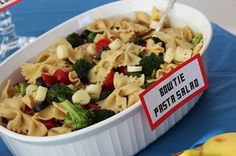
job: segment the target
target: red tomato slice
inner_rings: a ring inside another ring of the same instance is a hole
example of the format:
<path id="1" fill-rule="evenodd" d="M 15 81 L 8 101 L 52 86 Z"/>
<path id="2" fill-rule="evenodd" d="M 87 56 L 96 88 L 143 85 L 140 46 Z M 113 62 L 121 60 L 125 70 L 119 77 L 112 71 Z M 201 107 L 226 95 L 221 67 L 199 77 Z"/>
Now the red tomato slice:
<path id="1" fill-rule="evenodd" d="M 24 113 L 28 115 L 33 116 L 34 114 L 33 110 L 27 106 L 26 105 L 24 112 Z"/>
<path id="2" fill-rule="evenodd" d="M 98 52 L 104 48 L 107 48 L 108 46 L 111 42 L 109 39 L 105 38 L 102 39 L 101 39 L 97 42 L 96 43 L 96 51 Z"/>
<path id="3" fill-rule="evenodd" d="M 46 85 L 52 85 L 56 83 L 57 81 L 55 77 L 47 73 L 42 73 L 42 78 Z"/>
<path id="4" fill-rule="evenodd" d="M 103 83 L 103 88 L 109 89 L 113 90 L 111 89 L 115 89 L 114 88 L 113 80 L 115 72 L 114 71 L 110 71 L 107 75 Z"/>
<path id="5" fill-rule="evenodd" d="M 56 120 L 55 119 L 51 119 L 49 120 L 41 120 L 41 122 L 48 128 L 46 129 L 50 129 L 56 127 Z"/>
<path id="6" fill-rule="evenodd" d="M 123 66 L 119 68 L 119 72 L 124 74 L 124 76 L 127 72 L 127 66 Z"/>
<path id="7" fill-rule="evenodd" d="M 70 84 L 70 81 L 68 77 L 69 73 L 69 72 L 63 69 L 58 69 L 58 71 L 57 69 L 53 75 L 56 79 L 58 83 L 61 83 L 66 85 Z"/>
<path id="8" fill-rule="evenodd" d="M 91 103 L 89 103 L 84 107 L 87 109 L 93 109 L 100 110 L 101 108 L 102 107 L 98 106 L 98 104 L 90 102 Z"/>

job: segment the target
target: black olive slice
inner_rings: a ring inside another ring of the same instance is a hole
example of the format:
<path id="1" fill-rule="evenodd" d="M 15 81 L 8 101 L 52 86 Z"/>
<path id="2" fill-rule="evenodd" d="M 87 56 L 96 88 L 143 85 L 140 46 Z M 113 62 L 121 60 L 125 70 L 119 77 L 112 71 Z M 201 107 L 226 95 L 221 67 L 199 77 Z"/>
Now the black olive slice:
<path id="1" fill-rule="evenodd" d="M 33 107 L 33 111 L 34 113 L 39 112 L 43 110 L 47 107 L 48 107 L 50 103 L 46 100 L 44 100 L 44 101 L 38 104 Z"/>
<path id="2" fill-rule="evenodd" d="M 46 85 L 43 79 L 41 78 L 43 77 L 38 77 L 36 80 L 36 84 L 39 86 L 46 87 Z"/>

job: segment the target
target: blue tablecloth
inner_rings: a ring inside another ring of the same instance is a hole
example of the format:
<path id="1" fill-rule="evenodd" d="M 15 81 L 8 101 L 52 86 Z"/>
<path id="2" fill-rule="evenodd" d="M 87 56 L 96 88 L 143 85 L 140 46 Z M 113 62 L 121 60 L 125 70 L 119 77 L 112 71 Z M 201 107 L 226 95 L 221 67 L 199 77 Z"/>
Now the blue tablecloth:
<path id="1" fill-rule="evenodd" d="M 213 23 L 213 38 L 207 53 L 208 61 L 208 69 L 209 89 L 204 94 L 196 106 L 181 121 L 165 134 L 138 154 L 139 155 L 146 155 L 169 156 L 171 153 L 180 151 L 187 148 L 190 148 L 212 136 L 220 133 L 236 131 L 236 82 L 236 37 Z M 66 20 L 74 16 L 97 6 L 113 1 L 115 0 L 89 0 L 85 1 L 81 0 L 59 1 L 55 0 L 41 0 L 39 1 L 25 0 L 9 9 L 13 12 L 13 20 L 16 25 L 16 29 L 19 35 L 29 35 L 38 36 Z M 2 141 L 0 139 L 0 156 L 12 156 Z"/>

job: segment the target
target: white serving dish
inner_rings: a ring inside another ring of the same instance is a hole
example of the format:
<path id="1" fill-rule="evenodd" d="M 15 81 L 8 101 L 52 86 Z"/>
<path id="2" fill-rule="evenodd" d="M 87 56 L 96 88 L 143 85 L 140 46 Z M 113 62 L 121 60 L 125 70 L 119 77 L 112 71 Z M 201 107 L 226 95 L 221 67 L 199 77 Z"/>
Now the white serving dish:
<path id="1" fill-rule="evenodd" d="M 112 156 L 133 155 L 146 147 L 167 131 L 181 119 L 196 103 L 200 97 L 200 95 L 190 101 L 161 124 L 158 128 L 151 132 L 151 130 L 140 102 L 138 102 L 134 105 L 126 110 L 104 121 L 84 129 L 67 134 L 50 137 L 34 137 L 21 135 L 13 132 L 1 126 L 0 127 L 0 135 L 14 156 L 41 156 L 45 155 L 56 156 Z M 168 1 L 164 0 L 128 0 L 124 1 L 119 1 L 99 7 L 79 15 L 69 20 L 53 29 L 41 36 L 34 42 L 30 45 L 18 51 L 0 65 L 1 78 L 0 76 L 1 91 L 5 82 L 9 77 L 13 78 L 13 82 L 18 82 L 21 78 L 19 68 L 23 62 L 27 62 L 31 60 L 41 52 L 48 48 L 50 44 L 54 42 L 62 36 L 66 36 L 72 32 L 81 30 L 89 23 L 95 19 L 106 17 L 117 17 L 121 16 L 134 17 L 134 10 L 140 10 L 150 12 L 153 6 L 157 6 L 158 9 L 164 10 Z M 193 8 L 177 3 L 170 15 L 171 21 L 173 25 L 182 26 L 186 24 L 198 31 L 202 32 L 204 36 L 204 45 L 201 52 L 205 65 L 205 53 L 212 36 L 212 31 L 211 24 L 203 14 Z"/>

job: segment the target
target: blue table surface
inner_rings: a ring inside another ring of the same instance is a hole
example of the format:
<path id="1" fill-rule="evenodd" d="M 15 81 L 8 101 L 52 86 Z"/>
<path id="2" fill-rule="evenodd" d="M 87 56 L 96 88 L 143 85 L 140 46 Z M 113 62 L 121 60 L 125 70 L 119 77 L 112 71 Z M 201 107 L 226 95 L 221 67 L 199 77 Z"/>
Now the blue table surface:
<path id="1" fill-rule="evenodd" d="M 236 132 L 236 95 L 235 97 L 236 89 L 236 37 L 213 23 L 213 38 L 207 52 L 208 61 L 208 71 L 209 89 L 204 94 L 196 106 L 179 122 L 165 134 L 138 154 L 136 155 L 146 155 L 169 156 L 173 153 L 192 147 L 195 145 L 204 141 L 208 138 L 223 132 Z M 115 0 L 89 0 L 85 1 L 79 0 L 62 1 L 52 0 L 42 0 L 38 1 L 26 0 L 22 1 L 9 9 L 13 14 L 13 20 L 16 25 L 16 30 L 19 35 L 34 36 L 39 36 L 57 25 L 72 17 L 88 10 Z M 0 138 L 0 156 L 11 156 L 11 154 Z"/>

